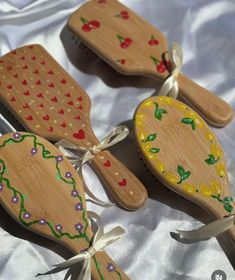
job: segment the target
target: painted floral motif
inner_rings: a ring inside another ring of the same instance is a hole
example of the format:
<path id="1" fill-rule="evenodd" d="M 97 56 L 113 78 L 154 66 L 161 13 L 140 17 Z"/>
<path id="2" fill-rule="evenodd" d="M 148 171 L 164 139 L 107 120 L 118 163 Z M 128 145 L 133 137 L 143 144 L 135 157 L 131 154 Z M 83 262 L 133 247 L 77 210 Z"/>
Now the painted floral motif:
<path id="1" fill-rule="evenodd" d="M 17 196 L 13 196 L 11 200 L 11 202 L 15 204 L 19 202 L 19 198 Z"/>
<path id="2" fill-rule="evenodd" d="M 93 20 L 89 21 L 83 17 L 80 17 L 81 22 L 83 23 L 82 30 L 85 32 L 89 32 L 95 29 L 98 29 L 100 26 L 100 22 L 96 20 Z"/>
<path id="3" fill-rule="evenodd" d="M 161 108 L 160 109 L 158 103 L 154 102 L 154 103 L 156 107 L 155 112 L 154 110 L 154 114 L 155 118 L 161 121 L 162 120 L 163 114 L 167 114 L 167 111 L 165 109 Z"/>
<path id="4" fill-rule="evenodd" d="M 129 18 L 129 13 L 126 11 L 121 11 L 120 13 L 115 15 L 115 17 L 120 17 L 125 20 L 128 20 Z"/>
<path id="5" fill-rule="evenodd" d="M 1 193 L 4 189 L 4 186 L 1 182 L 0 187 L 0 191 Z"/>
<path id="6" fill-rule="evenodd" d="M 130 46 L 131 46 L 133 42 L 131 38 L 125 38 L 120 35 L 116 34 L 118 35 L 116 35 L 120 43 L 120 47 L 124 49 L 126 49 Z"/>
<path id="7" fill-rule="evenodd" d="M 231 197 L 226 197 L 223 199 L 220 198 L 220 194 L 216 196 L 214 195 L 211 196 L 214 198 L 221 203 L 222 203 L 225 210 L 230 213 L 233 211 L 233 207 L 231 203 L 233 202 L 233 198 Z"/>
<path id="8" fill-rule="evenodd" d="M 37 148 L 32 148 L 31 151 L 31 155 L 33 155 L 37 154 Z"/>
<path id="9" fill-rule="evenodd" d="M 190 111 L 187 111 L 185 114 L 184 118 L 181 121 L 183 124 L 190 125 L 193 131 L 194 130 L 197 128 L 201 128 L 204 127 L 204 123 L 202 119 L 194 112 Z"/>
<path id="10" fill-rule="evenodd" d="M 154 35 L 151 35 L 150 40 L 149 39 L 148 43 L 150 46 L 154 46 L 159 44 L 159 42 L 155 37 Z"/>
<path id="11" fill-rule="evenodd" d="M 109 272 L 113 272 L 117 269 L 115 267 L 112 263 L 108 263 L 107 268 L 107 269 Z"/>
<path id="12" fill-rule="evenodd" d="M 180 165 L 177 167 L 177 171 L 180 177 L 180 179 L 177 183 L 177 184 L 181 184 L 184 180 L 188 179 L 191 174 L 191 172 L 189 171 L 185 171 L 185 169 L 181 166 Z"/>
<path id="13" fill-rule="evenodd" d="M 150 56 L 151 60 L 152 60 L 156 67 L 156 69 L 159 73 L 163 73 L 167 70 L 166 69 L 164 62 L 159 60 L 155 57 L 154 56 Z"/>

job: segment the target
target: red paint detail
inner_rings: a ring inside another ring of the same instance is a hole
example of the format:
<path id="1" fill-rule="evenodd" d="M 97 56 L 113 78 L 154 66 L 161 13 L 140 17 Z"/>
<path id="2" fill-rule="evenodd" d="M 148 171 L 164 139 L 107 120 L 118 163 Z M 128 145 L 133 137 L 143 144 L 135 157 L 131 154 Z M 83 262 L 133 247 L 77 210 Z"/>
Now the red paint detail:
<path id="1" fill-rule="evenodd" d="M 159 73 L 164 73 L 166 70 L 166 66 L 165 68 L 164 62 L 160 62 L 156 67 L 156 68 Z"/>
<path id="2" fill-rule="evenodd" d="M 39 80 L 38 80 L 34 83 L 37 85 L 41 85 L 41 81 Z"/>
<path id="3" fill-rule="evenodd" d="M 1 63 L 5 62 L 1 59 L 0 62 Z"/>
<path id="4" fill-rule="evenodd" d="M 30 115 L 26 117 L 26 120 L 30 121 L 34 120 L 33 119 L 32 115 Z"/>
<path id="5" fill-rule="evenodd" d="M 27 91 L 23 93 L 23 95 L 28 96 L 31 94 L 29 93 L 31 92 Z"/>
<path id="6" fill-rule="evenodd" d="M 42 103 L 37 106 L 40 108 L 44 108 L 44 105 Z"/>
<path id="7" fill-rule="evenodd" d="M 25 103 L 25 105 L 23 105 L 23 109 L 29 109 L 29 107 L 28 103 Z"/>
<path id="8" fill-rule="evenodd" d="M 58 113 L 63 115 L 64 114 L 64 110 L 62 109 L 59 111 L 60 112 Z"/>
<path id="9" fill-rule="evenodd" d="M 67 97 L 71 97 L 71 94 L 69 92 L 64 95 Z"/>
<path id="10" fill-rule="evenodd" d="M 43 98 L 43 94 L 42 93 L 38 93 L 40 94 L 37 94 L 38 99 L 39 98 Z"/>
<path id="11" fill-rule="evenodd" d="M 63 84 L 66 84 L 68 82 L 64 79 L 63 78 L 60 82 Z"/>
<path id="12" fill-rule="evenodd" d="M 49 132 L 53 132 L 53 127 L 49 127 L 48 130 Z"/>
<path id="13" fill-rule="evenodd" d="M 25 70 L 29 68 L 27 67 L 29 66 L 25 65 L 21 68 Z"/>
<path id="14" fill-rule="evenodd" d="M 13 77 L 16 78 L 18 77 L 18 74 L 14 74 Z"/>
<path id="15" fill-rule="evenodd" d="M 126 11 L 122 11 L 120 14 L 121 17 L 126 20 L 129 19 L 129 13 Z"/>
<path id="16" fill-rule="evenodd" d="M 103 165 L 106 167 L 111 167 L 111 163 L 108 159 Z"/>
<path id="17" fill-rule="evenodd" d="M 86 19 L 82 17 L 80 19 L 83 24 L 82 29 L 85 32 L 89 32 L 93 29 L 96 29 L 100 27 L 100 22 L 96 20 L 93 20 L 89 21 Z"/>
<path id="18" fill-rule="evenodd" d="M 77 98 L 78 101 L 82 101 L 82 97 L 81 96 Z"/>
<path id="19" fill-rule="evenodd" d="M 78 132 L 73 134 L 73 137 L 77 139 L 81 140 L 85 138 L 85 133 L 83 129 L 80 129 Z"/>
<path id="20" fill-rule="evenodd" d="M 47 85 L 50 87 L 54 87 L 54 82 L 53 84 L 52 82 Z"/>
<path id="21" fill-rule="evenodd" d="M 32 56 L 31 58 L 32 60 L 36 60 L 36 56 Z"/>
<path id="22" fill-rule="evenodd" d="M 12 54 L 16 55 L 16 51 L 15 50 L 11 52 Z"/>
<path id="23" fill-rule="evenodd" d="M 48 114 L 42 117 L 44 119 L 42 120 L 48 121 L 50 118 Z"/>
<path id="24" fill-rule="evenodd" d="M 41 61 L 40 63 L 41 65 L 45 65 L 45 61 Z"/>
<path id="25" fill-rule="evenodd" d="M 83 108 L 81 104 L 79 107 L 76 108 L 82 110 Z"/>
<path id="26" fill-rule="evenodd" d="M 51 97 L 51 101 L 56 102 L 58 101 L 56 96 L 55 95 L 52 99 Z"/>
<path id="27" fill-rule="evenodd" d="M 31 45 L 27 47 L 30 49 L 34 49 L 32 48 L 35 46 Z"/>
<path id="28" fill-rule="evenodd" d="M 152 40 L 149 40 L 148 44 L 151 46 L 158 45 L 159 43 L 159 41 L 155 39 L 150 39 Z"/>
<path id="29" fill-rule="evenodd" d="M 73 101 L 70 101 L 66 103 L 69 105 L 74 105 Z"/>
<path id="30" fill-rule="evenodd" d="M 67 126 L 65 122 L 63 122 L 62 124 L 61 122 L 61 127 L 63 128 L 67 128 L 65 127 Z"/>
<path id="31" fill-rule="evenodd" d="M 23 56 L 22 55 L 21 60 L 25 60 L 25 57 Z"/>
<path id="32" fill-rule="evenodd" d="M 47 72 L 48 74 L 53 75 L 55 73 L 51 70 Z"/>
<path id="33" fill-rule="evenodd" d="M 89 22 L 89 26 L 93 29 L 96 29 L 100 27 L 100 22 L 96 20 L 93 20 Z"/>
<path id="34" fill-rule="evenodd" d="M 98 3 L 101 4 L 107 3 L 106 2 L 106 0 L 99 0 Z"/>
<path id="35" fill-rule="evenodd" d="M 14 87 L 12 85 L 8 85 L 7 87 L 8 89 L 12 89 Z"/>
<path id="36" fill-rule="evenodd" d="M 88 25 L 90 24 L 85 24 L 82 26 L 82 30 L 85 32 L 90 32 L 91 30 L 90 26 Z"/>
<path id="37" fill-rule="evenodd" d="M 78 114 L 77 116 L 73 118 L 76 120 L 80 120 L 81 119 L 79 115 Z"/>
<path id="38" fill-rule="evenodd" d="M 27 81 L 25 80 L 23 80 L 22 83 L 23 85 L 27 85 Z"/>
<path id="39" fill-rule="evenodd" d="M 9 71 L 12 70 L 12 66 L 8 66 L 5 68 Z"/>
<path id="40" fill-rule="evenodd" d="M 16 98 L 15 97 L 11 97 L 10 100 L 12 102 L 16 101 Z"/>
<path id="41" fill-rule="evenodd" d="M 123 179 L 121 180 L 123 181 L 118 182 L 119 186 L 123 187 L 126 186 L 127 182 L 125 178 Z"/>
<path id="42" fill-rule="evenodd" d="M 39 74 L 39 71 L 37 69 L 32 73 L 36 74 Z"/>

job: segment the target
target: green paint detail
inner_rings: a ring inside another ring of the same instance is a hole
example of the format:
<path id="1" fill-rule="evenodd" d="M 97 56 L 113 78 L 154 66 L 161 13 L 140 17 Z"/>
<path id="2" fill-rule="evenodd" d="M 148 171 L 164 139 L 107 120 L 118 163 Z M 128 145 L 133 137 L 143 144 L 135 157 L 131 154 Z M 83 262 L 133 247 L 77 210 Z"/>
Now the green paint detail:
<path id="1" fill-rule="evenodd" d="M 185 171 L 185 169 L 181 166 L 179 165 L 177 169 L 177 171 L 180 177 L 180 179 L 177 183 L 177 184 L 181 184 L 182 182 L 183 181 L 187 179 L 188 179 L 191 174 L 191 172 L 189 171 Z"/>
<path id="2" fill-rule="evenodd" d="M 153 134 L 148 135 L 146 139 L 142 140 L 142 143 L 150 142 L 155 140 L 157 136 L 157 134 L 155 133 Z"/>
<path id="3" fill-rule="evenodd" d="M 231 197 L 226 197 L 222 199 L 221 200 L 220 195 L 219 193 L 217 197 L 216 195 L 211 195 L 211 197 L 216 199 L 221 203 L 223 204 L 225 210 L 230 213 L 233 211 L 233 207 L 231 203 L 232 201 L 233 203 L 233 198 Z"/>
<path id="4" fill-rule="evenodd" d="M 7 178 L 3 177 L 7 169 L 4 162 L 1 158 L 0 160 L 0 183 L 4 183 L 5 186 L 10 190 L 11 190 L 14 196 L 18 196 L 20 201 L 20 209 L 18 217 L 19 221 L 26 227 L 30 227 L 34 224 L 39 224 L 39 220 L 34 220 L 27 223 L 23 218 L 23 214 L 27 212 L 25 205 L 25 200 L 27 196 L 19 191 L 12 187 L 10 182 Z M 56 231 L 52 222 L 47 221 L 45 227 L 46 225 L 50 228 L 51 232 L 55 238 L 60 239 L 63 237 L 66 237 L 72 240 L 75 239 L 85 239 L 88 243 L 90 247 L 91 242 L 87 234 L 88 225 L 89 225 L 85 210 L 82 210 L 82 218 L 84 222 L 84 231 L 76 235 L 73 235 L 67 232 L 58 232 Z M 8 144 L 16 143 L 20 143 L 24 141 L 24 140 L 28 138 L 32 138 L 33 142 L 33 147 L 38 149 L 38 147 L 42 147 L 42 156 L 45 160 L 50 159 L 56 159 L 57 156 L 51 155 L 50 151 L 46 150 L 45 146 L 37 141 L 37 136 L 30 134 L 24 134 L 18 139 L 11 138 L 4 141 L 2 145 L 0 145 L 0 149 L 3 148 Z M 71 186 L 72 190 L 76 190 L 76 182 L 73 178 L 67 179 L 62 176 L 59 166 L 59 162 L 54 161 L 56 162 L 56 167 L 55 165 L 57 171 L 56 178 L 61 180 L 65 183 Z M 94 255 L 93 257 L 94 261 L 101 280 L 106 280 L 102 274 L 101 270 L 101 266 L 96 259 Z M 77 197 L 83 205 L 83 199 L 78 193 Z M 119 274 L 119 279 L 122 279 L 120 272 Z"/>
<path id="5" fill-rule="evenodd" d="M 180 121 L 183 123 L 189 125 L 191 125 L 192 130 L 195 130 L 196 129 L 196 125 L 194 120 L 191 118 L 184 118 Z"/>
<path id="6" fill-rule="evenodd" d="M 88 22 L 88 20 L 84 19 L 86 18 L 80 17 L 80 19 L 83 24 L 87 24 Z"/>
<path id="7" fill-rule="evenodd" d="M 149 151 L 152 153 L 157 153 L 161 150 L 158 148 L 151 148 Z"/>
<path id="8" fill-rule="evenodd" d="M 220 158 L 218 158 L 216 159 L 213 154 L 209 154 L 207 159 L 205 161 L 207 164 L 212 165 L 218 162 Z"/>
<path id="9" fill-rule="evenodd" d="M 122 278 L 120 272 L 116 271 L 115 271 L 118 276 L 118 279 L 121 280 Z"/>
<path id="10" fill-rule="evenodd" d="M 150 57 L 155 65 L 157 65 L 160 61 L 156 58 L 154 56 L 150 56 Z"/>
<path id="11" fill-rule="evenodd" d="M 154 114 L 155 118 L 161 121 L 163 116 L 163 114 L 167 114 L 167 111 L 165 109 L 161 108 L 160 109 L 158 103 L 154 102 L 154 103 L 156 107 Z"/>

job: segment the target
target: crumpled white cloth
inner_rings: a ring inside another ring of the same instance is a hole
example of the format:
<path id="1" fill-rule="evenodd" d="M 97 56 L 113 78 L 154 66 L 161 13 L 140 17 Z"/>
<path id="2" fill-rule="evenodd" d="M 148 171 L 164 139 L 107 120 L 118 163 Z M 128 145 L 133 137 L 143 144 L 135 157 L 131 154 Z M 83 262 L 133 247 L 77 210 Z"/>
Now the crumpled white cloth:
<path id="1" fill-rule="evenodd" d="M 170 237 L 169 232 L 179 228 L 187 230 L 198 227 L 203 224 L 199 220 L 205 223 L 212 221 L 204 212 L 192 204 L 168 191 L 152 178 L 138 159 L 133 138 L 129 138 L 111 150 L 145 183 L 149 190 L 150 198 L 144 208 L 133 213 L 129 213 L 116 207 L 105 209 L 89 204 L 90 209 L 101 214 L 107 229 L 119 225 L 127 230 L 125 237 L 117 244 L 112 245 L 106 250 L 133 280 L 209 280 L 214 270 L 221 269 L 225 271 L 229 280 L 235 278 L 234 271 L 225 254 L 215 239 L 190 245 L 178 243 Z M 81 4 L 82 0 L 0 0 L 0 56 L 12 49 L 26 44 L 41 43 L 87 91 L 92 101 L 91 119 L 94 130 L 99 138 L 106 134 L 114 127 L 132 118 L 135 109 L 140 102 L 152 94 L 159 85 L 157 82 L 142 78 L 124 77 L 115 73 L 94 55 L 86 54 L 71 41 L 71 35 L 64 27 L 69 15 Z M 168 1 L 156 0 L 122 1 L 166 34 L 170 42 L 178 42 L 184 49 L 184 63 L 182 71 L 202 85 L 213 91 L 231 104 L 235 110 L 235 31 L 235 2 L 231 0 L 197 0 Z M 12 222 L 0 211 L 0 280 L 32 280 L 38 272 L 49 269 L 49 264 L 61 262 L 63 258 L 47 249 L 16 238 L 4 231 L 19 232 L 21 227 L 9 226 Z M 230 181 L 235 195 L 235 119 L 232 124 L 222 129 L 214 129 L 226 153 Z M 107 199 L 99 181 L 87 166 L 85 180 L 100 198 Z M 58 280 L 62 279 L 63 274 L 46 276 L 42 279 Z M 57 246 L 47 244 L 52 249 Z"/>

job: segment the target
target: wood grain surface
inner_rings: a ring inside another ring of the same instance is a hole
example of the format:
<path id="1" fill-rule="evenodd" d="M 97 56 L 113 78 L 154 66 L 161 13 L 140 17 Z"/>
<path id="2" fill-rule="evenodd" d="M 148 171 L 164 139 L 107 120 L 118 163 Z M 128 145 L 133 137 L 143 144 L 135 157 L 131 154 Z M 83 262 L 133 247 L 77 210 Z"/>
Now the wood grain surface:
<path id="1" fill-rule="evenodd" d="M 164 58 L 168 51 L 167 41 L 164 35 L 155 27 L 150 24 L 127 7 L 118 1 L 110 0 L 101 1 L 97 0 L 92 0 L 81 6 L 70 18 L 68 22 L 69 27 L 83 42 L 103 59 L 118 71 L 127 75 L 139 75 L 148 76 L 163 80 L 169 75 L 170 69 L 170 64 Z M 234 114 L 232 108 L 224 101 L 206 89 L 203 88 L 182 74 L 179 76 L 180 95 L 183 99 L 207 120 L 210 124 L 221 127 L 227 125 L 232 119 Z"/>
<path id="2" fill-rule="evenodd" d="M 235 213 L 235 206 L 229 186 L 225 160 L 222 148 L 216 136 L 200 116 L 189 107 L 183 103 L 168 97 L 151 97 L 142 102 L 136 110 L 134 118 L 134 131 L 138 147 L 147 165 L 154 175 L 160 179 L 163 183 L 174 191 L 196 203 L 210 212 L 216 218 L 220 218 Z M 229 233 L 235 242 L 235 227 Z"/>
<path id="3" fill-rule="evenodd" d="M 26 129 L 51 141 L 56 142 L 64 138 L 69 139 L 79 146 L 88 148 L 98 144 L 98 140 L 94 134 L 90 122 L 90 111 L 91 103 L 89 97 L 85 92 L 59 64 L 47 53 L 45 49 L 38 45 L 33 45 L 20 48 L 0 58 L 0 99 L 10 110 L 18 120 Z M 108 152 L 97 155 L 91 163 L 97 172 L 103 182 L 121 206 L 129 210 L 135 210 L 143 206 L 147 198 L 147 191 L 141 182 L 122 164 Z"/>
<path id="4" fill-rule="evenodd" d="M 91 229 L 88 220 L 83 187 L 80 178 L 68 160 L 60 155 L 60 151 L 56 149 L 53 145 L 42 138 L 29 133 L 15 133 L 3 135 L 0 139 L 0 201 L 3 206 L 12 216 L 17 221 L 23 226 L 30 230 L 54 240 L 60 243 L 69 249 L 75 254 L 79 254 L 84 249 L 88 248 L 92 237 Z M 92 260 L 92 277 L 97 280 L 106 279 L 129 279 L 105 252 L 95 254 Z M 43 272 L 38 265 L 38 272 Z M 114 268 L 110 270 L 112 263 Z"/>

